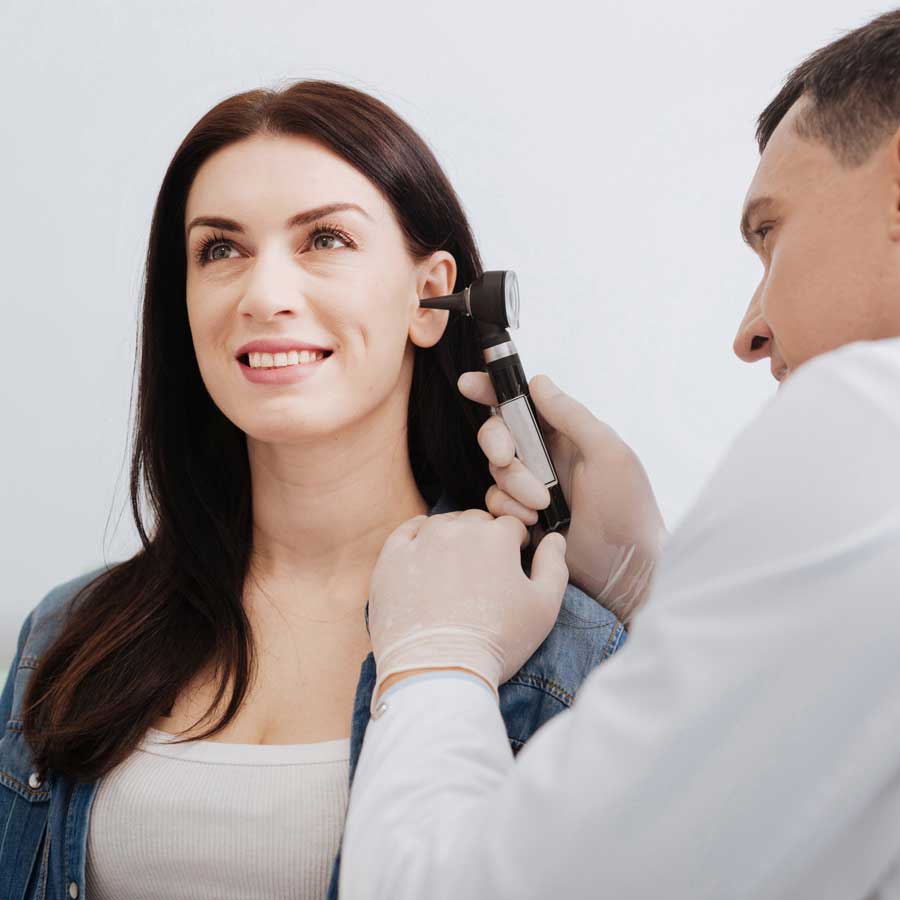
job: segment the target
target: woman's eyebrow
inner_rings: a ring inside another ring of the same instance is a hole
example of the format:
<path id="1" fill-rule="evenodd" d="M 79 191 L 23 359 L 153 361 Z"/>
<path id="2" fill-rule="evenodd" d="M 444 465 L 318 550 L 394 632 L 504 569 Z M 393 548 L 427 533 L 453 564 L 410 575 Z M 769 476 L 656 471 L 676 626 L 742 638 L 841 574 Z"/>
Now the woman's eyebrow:
<path id="1" fill-rule="evenodd" d="M 344 202 L 335 202 L 298 213 L 286 220 L 284 227 L 288 229 L 307 224 L 317 219 L 337 212 L 350 210 L 358 212 L 370 220 L 373 218 L 362 207 L 354 203 Z M 185 233 L 186 240 L 192 228 L 199 226 L 207 226 L 241 233 L 245 232 L 244 225 L 234 220 L 218 216 L 198 216 L 193 219 L 188 226 Z"/>

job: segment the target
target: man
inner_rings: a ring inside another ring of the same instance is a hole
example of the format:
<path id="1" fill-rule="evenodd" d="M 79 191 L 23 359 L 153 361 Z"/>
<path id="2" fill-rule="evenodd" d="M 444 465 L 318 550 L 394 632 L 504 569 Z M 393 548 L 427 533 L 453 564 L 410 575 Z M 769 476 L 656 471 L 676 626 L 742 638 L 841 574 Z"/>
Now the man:
<path id="1" fill-rule="evenodd" d="M 558 460 L 572 501 L 573 518 L 565 563 L 622 606 L 642 601 L 648 560 L 656 566 L 648 599 L 634 618 L 627 646 L 588 679 L 570 710 L 548 723 L 514 759 L 507 742 L 494 693 L 509 660 L 541 642 L 567 579 L 561 538 L 551 534 L 539 545 L 530 578 L 517 565 L 536 485 L 512 456 L 499 419 L 488 422 L 481 436 L 497 483 L 484 510 L 410 520 L 389 537 L 373 575 L 369 622 L 380 682 L 353 787 L 344 839 L 342 898 L 699 898 L 884 898 L 900 896 L 900 287 L 900 13 L 889 13 L 820 50 L 798 67 L 759 120 L 760 163 L 747 194 L 740 229 L 765 269 L 734 343 L 737 354 L 748 362 L 769 358 L 780 392 L 734 443 L 682 524 L 653 560 L 658 515 L 640 465 L 610 430 L 541 376 L 533 384 L 534 401 L 568 447 Z M 484 381 L 470 374 L 459 385 L 468 395 L 492 402 Z M 617 485 L 635 486 L 637 517 Z M 393 614 L 414 604 L 415 622 Z M 477 592 L 484 602 L 461 603 Z"/>

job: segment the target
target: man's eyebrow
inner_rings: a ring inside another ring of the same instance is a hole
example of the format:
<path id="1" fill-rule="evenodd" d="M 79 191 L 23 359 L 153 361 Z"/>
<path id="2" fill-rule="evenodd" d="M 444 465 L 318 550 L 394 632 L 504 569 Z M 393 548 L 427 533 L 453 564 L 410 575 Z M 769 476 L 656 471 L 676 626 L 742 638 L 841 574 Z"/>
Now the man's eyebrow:
<path id="1" fill-rule="evenodd" d="M 351 210 L 356 211 L 371 220 L 371 216 L 360 206 L 354 203 L 344 202 L 335 202 L 298 213 L 286 220 L 284 227 L 288 229 L 307 224 L 320 218 L 341 211 Z M 242 224 L 234 220 L 218 216 L 199 216 L 192 219 L 185 232 L 186 239 L 193 227 L 206 226 L 232 231 L 243 234 L 245 230 Z"/>
<path id="2" fill-rule="evenodd" d="M 764 208 L 775 205 L 775 200 L 770 196 L 759 196 L 750 201 L 744 209 L 740 223 L 740 231 L 744 242 L 753 247 L 753 235 L 751 234 L 750 221 L 754 215 Z"/>

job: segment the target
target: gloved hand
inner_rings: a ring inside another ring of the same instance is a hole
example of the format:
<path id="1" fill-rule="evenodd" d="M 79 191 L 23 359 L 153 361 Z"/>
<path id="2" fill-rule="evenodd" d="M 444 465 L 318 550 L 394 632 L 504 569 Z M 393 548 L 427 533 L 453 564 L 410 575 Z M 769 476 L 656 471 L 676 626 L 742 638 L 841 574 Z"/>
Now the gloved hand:
<path id="1" fill-rule="evenodd" d="M 667 533 L 648 478 L 638 457 L 609 426 L 595 418 L 587 408 L 558 388 L 546 375 L 537 375 L 528 385 L 572 518 L 568 529 L 566 561 L 572 582 L 627 622 L 646 597 L 656 560 Z M 479 430 L 478 440 L 490 463 L 490 471 L 496 482 L 486 493 L 486 506 L 495 516 L 512 515 L 529 526 L 538 523 L 536 510 L 546 508 L 550 498 L 546 487 L 515 456 L 514 439 L 499 415 L 492 415 Z M 494 407 L 498 401 L 487 373 L 469 371 L 461 376 L 457 384 L 464 397 Z"/>
<path id="2" fill-rule="evenodd" d="M 419 669 L 463 668 L 482 677 L 498 695 L 498 686 L 516 673 L 546 637 L 557 618 L 568 579 L 565 563 L 565 541 L 561 535 L 548 535 L 536 549 L 529 578 L 521 567 L 521 549 L 530 539 L 526 528 L 516 517 L 495 517 L 480 509 L 436 515 L 415 517 L 402 524 L 387 538 L 371 575 L 369 602 L 369 630 L 378 673 L 371 708 L 373 712 L 383 681 L 393 674 Z"/>

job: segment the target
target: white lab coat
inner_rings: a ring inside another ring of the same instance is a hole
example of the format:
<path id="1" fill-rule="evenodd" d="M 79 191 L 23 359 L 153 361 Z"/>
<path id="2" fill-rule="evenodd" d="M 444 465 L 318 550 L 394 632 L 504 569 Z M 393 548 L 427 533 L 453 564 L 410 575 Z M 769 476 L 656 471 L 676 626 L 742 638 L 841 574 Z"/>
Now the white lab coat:
<path id="1" fill-rule="evenodd" d="M 900 898 L 900 338 L 850 344 L 801 366 L 732 446 L 663 552 L 646 607 L 636 616 L 627 645 L 586 680 L 572 708 L 545 724 L 514 759 L 493 694 L 472 676 L 407 678 L 385 694 L 385 713 L 369 723 L 351 794 L 343 846 L 340 900 L 442 900 L 584 898 L 703 900 L 803 898 L 852 900 Z"/>

